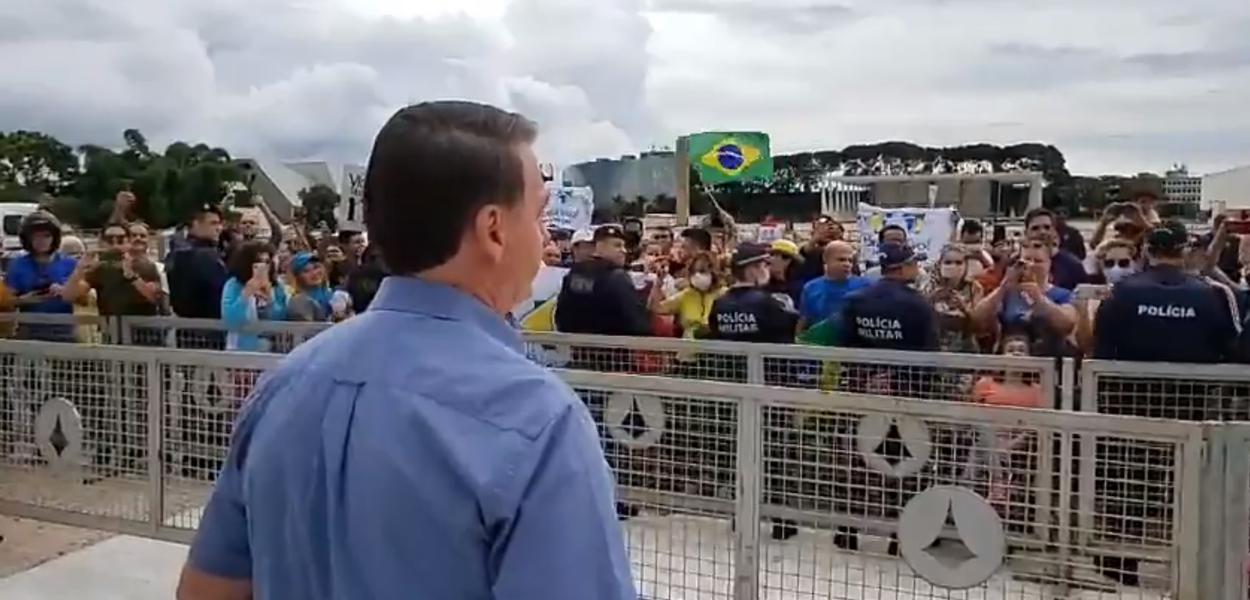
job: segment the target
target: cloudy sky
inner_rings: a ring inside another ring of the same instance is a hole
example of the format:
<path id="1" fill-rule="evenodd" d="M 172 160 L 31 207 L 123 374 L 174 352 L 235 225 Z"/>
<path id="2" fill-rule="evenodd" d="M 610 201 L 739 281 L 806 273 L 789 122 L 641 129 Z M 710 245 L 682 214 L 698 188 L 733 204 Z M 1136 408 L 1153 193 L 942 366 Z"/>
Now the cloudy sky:
<path id="1" fill-rule="evenodd" d="M 483 100 L 520 110 L 540 122 L 544 158 L 568 162 L 668 146 L 678 134 L 710 129 L 757 129 L 771 132 L 777 153 L 898 139 L 933 145 L 1043 141 L 1061 147 L 1074 173 L 1160 171 L 1179 161 L 1202 173 L 1250 162 L 1250 2 L 1239 0 L 510 0 L 0 0 L 0 127 L 47 130 L 72 143 L 119 143 L 121 129 L 137 126 L 158 144 L 175 139 L 200 139 L 229 147 L 236 155 L 362 162 L 376 129 L 398 106 L 415 101 L 451 97 Z"/>

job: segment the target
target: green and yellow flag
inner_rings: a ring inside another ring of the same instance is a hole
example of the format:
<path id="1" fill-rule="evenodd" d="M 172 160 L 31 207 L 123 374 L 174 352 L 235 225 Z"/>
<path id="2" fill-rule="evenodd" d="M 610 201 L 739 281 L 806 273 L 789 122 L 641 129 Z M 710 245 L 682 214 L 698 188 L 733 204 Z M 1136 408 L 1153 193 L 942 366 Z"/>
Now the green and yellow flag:
<path id="1" fill-rule="evenodd" d="M 711 132 L 691 135 L 689 157 L 691 164 L 698 172 L 703 183 L 712 184 L 740 181 L 770 179 L 774 173 L 768 134 L 758 132 Z"/>

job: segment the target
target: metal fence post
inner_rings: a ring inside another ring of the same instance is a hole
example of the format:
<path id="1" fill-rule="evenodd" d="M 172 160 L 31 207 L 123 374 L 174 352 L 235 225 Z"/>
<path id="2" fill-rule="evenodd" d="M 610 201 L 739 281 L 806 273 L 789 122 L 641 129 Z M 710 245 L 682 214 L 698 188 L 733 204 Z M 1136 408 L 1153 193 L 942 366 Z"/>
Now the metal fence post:
<path id="1" fill-rule="evenodd" d="M 762 402 L 759 398 L 747 397 L 739 403 L 738 414 L 736 465 L 737 491 L 734 510 L 735 572 L 733 593 L 735 600 L 756 600 L 759 595 L 760 508 L 761 496 L 760 486 L 762 477 L 761 444 L 762 418 Z M 761 355 L 753 354 L 757 358 Z"/>
<path id="2" fill-rule="evenodd" d="M 757 385 L 765 385 L 765 377 L 764 356 L 762 352 L 757 349 L 749 349 L 747 355 L 747 383 Z"/>
<path id="3" fill-rule="evenodd" d="M 147 373 L 146 389 L 147 401 L 147 446 L 149 477 L 148 506 L 153 536 L 157 536 L 164 525 L 165 513 L 165 496 L 164 492 L 165 464 L 163 453 L 164 424 L 165 408 L 163 400 L 162 366 L 155 352 L 145 361 L 144 366 Z"/>
<path id="4" fill-rule="evenodd" d="M 133 337 L 132 328 L 128 326 L 125 317 L 113 317 L 114 324 L 119 335 L 114 339 L 118 340 L 121 345 L 130 346 L 134 344 Z"/>
<path id="5" fill-rule="evenodd" d="M 1250 543 L 1250 456 L 1246 456 L 1250 449 L 1244 425 L 1211 424 L 1204 427 L 1206 442 L 1199 475 L 1200 483 L 1195 489 L 1188 486 L 1190 478 L 1187 474 L 1182 492 L 1192 492 L 1194 497 L 1182 498 L 1181 512 L 1187 528 L 1196 520 L 1197 528 L 1182 537 L 1179 578 L 1181 597 L 1205 600 L 1244 600 L 1246 596 L 1244 563 Z M 1186 553 L 1192 554 L 1197 560 L 1186 560 Z M 1188 540 L 1197 548 L 1185 547 Z M 1185 505 L 1194 506 L 1192 514 Z"/>

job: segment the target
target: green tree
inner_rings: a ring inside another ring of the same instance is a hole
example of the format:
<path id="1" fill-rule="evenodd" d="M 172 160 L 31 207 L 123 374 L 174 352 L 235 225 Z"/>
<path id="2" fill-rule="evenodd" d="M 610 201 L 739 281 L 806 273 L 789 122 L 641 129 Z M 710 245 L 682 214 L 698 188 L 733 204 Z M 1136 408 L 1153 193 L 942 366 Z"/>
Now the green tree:
<path id="1" fill-rule="evenodd" d="M 298 194 L 304 209 L 304 220 L 309 230 L 317 229 L 324 223 L 329 226 L 331 231 L 337 230 L 337 223 L 335 211 L 341 200 L 340 195 L 327 185 L 317 184 L 301 190 Z"/>
<path id="2" fill-rule="evenodd" d="M 16 131 L 9 133 L 0 133 L 0 188 L 12 194 L 19 190 L 25 190 L 33 194 L 60 194 L 72 187 L 79 173 L 79 161 L 72 148 L 52 136 L 43 133 L 30 131 Z"/>
<path id="3" fill-rule="evenodd" d="M 99 146 L 85 146 L 80 149 L 84 168 L 74 187 L 78 200 L 77 212 L 82 226 L 100 226 L 112 213 L 116 192 L 128 186 L 138 199 L 136 216 L 159 228 L 185 222 L 200 206 L 220 204 L 228 190 L 243 179 L 241 171 L 224 149 L 179 141 L 169 145 L 163 154 L 151 150 L 141 132 L 131 129 L 123 133 L 124 149 L 117 151 Z"/>

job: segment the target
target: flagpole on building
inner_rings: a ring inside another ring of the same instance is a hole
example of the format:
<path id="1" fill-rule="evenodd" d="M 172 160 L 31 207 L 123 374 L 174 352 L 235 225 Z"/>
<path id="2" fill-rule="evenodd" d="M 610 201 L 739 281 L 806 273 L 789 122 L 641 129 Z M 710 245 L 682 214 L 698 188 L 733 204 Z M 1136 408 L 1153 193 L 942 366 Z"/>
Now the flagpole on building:
<path id="1" fill-rule="evenodd" d="M 681 227 L 689 226 L 690 216 L 690 173 L 691 167 L 689 157 L 690 140 L 688 136 L 682 136 L 677 139 L 675 156 L 676 202 L 676 224 Z"/>

